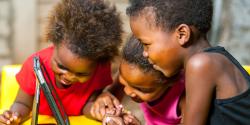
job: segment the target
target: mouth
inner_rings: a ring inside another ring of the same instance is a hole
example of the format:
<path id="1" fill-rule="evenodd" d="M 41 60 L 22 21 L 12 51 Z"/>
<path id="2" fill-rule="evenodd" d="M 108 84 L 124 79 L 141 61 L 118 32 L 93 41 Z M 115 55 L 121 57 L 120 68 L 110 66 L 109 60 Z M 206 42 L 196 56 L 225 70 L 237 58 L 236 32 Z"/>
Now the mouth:
<path id="1" fill-rule="evenodd" d="M 72 84 L 71 82 L 65 79 L 60 79 L 60 83 L 63 85 L 68 86 Z"/>
<path id="2" fill-rule="evenodd" d="M 137 97 L 131 97 L 132 100 L 138 103 L 140 103 L 144 102 L 144 101 Z"/>
<path id="3" fill-rule="evenodd" d="M 154 65 L 153 61 L 149 58 L 148 59 L 149 63 L 153 65 Z"/>
<path id="4" fill-rule="evenodd" d="M 156 70 L 161 71 L 161 68 L 157 65 L 153 64 L 153 68 Z"/>
<path id="5" fill-rule="evenodd" d="M 161 68 L 157 65 L 149 58 L 148 59 L 149 63 L 153 66 L 153 68 L 159 71 L 160 71 Z"/>

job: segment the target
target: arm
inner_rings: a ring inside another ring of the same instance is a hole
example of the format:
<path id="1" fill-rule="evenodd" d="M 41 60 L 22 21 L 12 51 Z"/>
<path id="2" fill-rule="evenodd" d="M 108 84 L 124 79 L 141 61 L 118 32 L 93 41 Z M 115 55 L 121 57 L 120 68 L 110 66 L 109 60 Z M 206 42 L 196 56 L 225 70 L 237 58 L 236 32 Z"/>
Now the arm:
<path id="1" fill-rule="evenodd" d="M 102 120 L 106 112 L 106 110 L 112 110 L 118 108 L 122 99 L 123 95 L 124 95 L 123 88 L 120 84 L 116 83 L 118 82 L 118 77 L 113 81 L 115 81 L 114 83 L 106 87 L 105 90 L 97 92 L 94 93 L 88 101 L 83 110 L 83 114 L 87 116 L 88 117 L 93 118 L 98 120 Z"/>
<path id="2" fill-rule="evenodd" d="M 124 89 L 124 85 L 123 87 L 119 82 L 119 73 L 118 73 L 116 74 L 115 75 L 115 76 L 113 84 L 110 85 L 105 88 L 104 93 L 106 91 L 111 93 L 113 95 L 120 101 L 122 100 L 125 94 L 123 90 Z"/>
<path id="3" fill-rule="evenodd" d="M 10 110 L 4 112 L 4 114 L 1 114 L 0 117 L 0 125 L 4 123 L 10 122 L 8 123 L 12 124 L 17 124 L 22 122 L 28 119 L 30 115 L 31 110 L 32 108 L 33 96 L 29 95 L 23 91 L 24 90 L 19 89 L 17 96 L 14 103 L 12 105 L 10 109 Z"/>
<path id="4" fill-rule="evenodd" d="M 186 96 L 186 109 L 184 117 L 184 124 L 187 125 L 205 125 L 207 121 L 208 116 L 211 103 L 212 97 L 216 87 L 215 83 L 216 73 L 214 70 L 214 66 L 211 65 L 214 63 L 212 63 L 210 58 L 206 56 L 202 55 L 197 55 L 199 56 L 192 57 L 188 62 L 186 66 Z"/>

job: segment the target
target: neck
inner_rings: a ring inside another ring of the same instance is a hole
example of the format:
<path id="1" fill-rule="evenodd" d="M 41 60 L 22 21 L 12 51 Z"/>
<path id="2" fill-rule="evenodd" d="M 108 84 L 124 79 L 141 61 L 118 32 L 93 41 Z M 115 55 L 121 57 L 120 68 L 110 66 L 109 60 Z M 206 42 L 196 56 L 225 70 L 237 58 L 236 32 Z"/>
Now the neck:
<path id="1" fill-rule="evenodd" d="M 186 63 L 190 58 L 191 57 L 195 54 L 202 52 L 205 48 L 211 47 L 211 46 L 205 37 L 201 37 L 197 39 L 192 42 L 192 43 L 187 49 L 184 61 L 184 66 L 186 66 Z"/>

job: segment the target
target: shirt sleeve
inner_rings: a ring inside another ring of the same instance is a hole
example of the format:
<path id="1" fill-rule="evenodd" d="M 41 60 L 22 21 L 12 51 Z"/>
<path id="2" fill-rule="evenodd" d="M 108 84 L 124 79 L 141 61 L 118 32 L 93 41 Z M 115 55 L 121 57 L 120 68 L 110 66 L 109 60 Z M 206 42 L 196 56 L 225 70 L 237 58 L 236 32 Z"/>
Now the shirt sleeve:
<path id="1" fill-rule="evenodd" d="M 23 64 L 21 70 L 17 73 L 16 78 L 17 81 L 20 87 L 20 89 L 21 89 L 26 92 L 26 93 L 30 95 L 34 95 L 35 91 L 36 79 L 33 69 L 33 56 L 29 57 Z"/>

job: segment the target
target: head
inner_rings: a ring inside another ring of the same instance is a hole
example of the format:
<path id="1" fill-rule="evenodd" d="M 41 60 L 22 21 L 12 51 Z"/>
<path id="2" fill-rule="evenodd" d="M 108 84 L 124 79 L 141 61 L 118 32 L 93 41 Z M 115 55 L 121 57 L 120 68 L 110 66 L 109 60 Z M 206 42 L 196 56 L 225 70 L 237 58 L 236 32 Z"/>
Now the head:
<path id="1" fill-rule="evenodd" d="M 52 68 L 55 73 L 58 80 L 65 84 L 69 84 L 77 82 L 84 82 L 88 80 L 91 76 L 95 69 L 98 63 L 110 61 L 118 54 L 119 47 L 121 43 L 122 28 L 122 24 L 119 15 L 116 11 L 115 7 L 110 6 L 102 0 L 62 0 L 55 6 L 49 18 L 49 24 L 47 30 L 47 40 L 52 42 L 54 44 L 55 48 L 52 59 Z"/>
<path id="2" fill-rule="evenodd" d="M 148 58 L 151 64 L 153 64 L 154 68 L 163 72 L 166 77 L 171 77 L 177 73 L 183 68 L 184 60 L 186 57 L 185 52 L 186 48 L 196 44 L 201 39 L 206 39 L 206 35 L 210 28 L 212 17 L 212 4 L 211 0 L 130 0 L 131 4 L 127 9 L 127 14 L 130 18 L 130 23 L 131 29 L 133 33 L 144 46 L 144 50 L 143 55 Z"/>
<path id="3" fill-rule="evenodd" d="M 122 53 L 122 61 L 120 66 L 120 70 L 119 79 L 121 84 L 124 85 L 124 90 L 127 95 L 131 97 L 134 101 L 139 102 L 145 101 L 146 102 L 151 102 L 158 99 L 167 89 L 170 85 L 170 83 L 166 83 L 166 77 L 160 72 L 154 69 L 152 65 L 148 62 L 147 58 L 143 57 L 142 53 L 143 51 L 143 46 L 135 37 L 131 36 L 128 41 L 123 48 Z"/>

